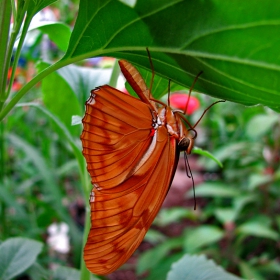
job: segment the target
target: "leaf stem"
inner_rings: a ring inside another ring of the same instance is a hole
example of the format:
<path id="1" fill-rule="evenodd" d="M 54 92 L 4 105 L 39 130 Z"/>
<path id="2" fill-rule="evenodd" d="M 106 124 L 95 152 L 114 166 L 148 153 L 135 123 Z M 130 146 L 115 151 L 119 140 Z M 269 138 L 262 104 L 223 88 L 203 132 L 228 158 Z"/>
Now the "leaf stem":
<path id="1" fill-rule="evenodd" d="M 110 86 L 115 87 L 117 86 L 117 83 L 120 72 L 120 68 L 118 64 L 118 60 L 116 59 L 113 66 L 112 72 L 109 83 Z"/>
<path id="2" fill-rule="evenodd" d="M 21 53 L 22 47 L 32 19 L 33 17 L 33 15 L 28 15 L 25 20 L 20 38 L 18 46 L 17 46 L 13 62 L 12 63 L 12 70 L 11 77 L 10 77 L 8 89 L 6 93 L 6 98 L 8 98 L 9 94 L 10 94 L 16 71 L 18 63 Z"/>

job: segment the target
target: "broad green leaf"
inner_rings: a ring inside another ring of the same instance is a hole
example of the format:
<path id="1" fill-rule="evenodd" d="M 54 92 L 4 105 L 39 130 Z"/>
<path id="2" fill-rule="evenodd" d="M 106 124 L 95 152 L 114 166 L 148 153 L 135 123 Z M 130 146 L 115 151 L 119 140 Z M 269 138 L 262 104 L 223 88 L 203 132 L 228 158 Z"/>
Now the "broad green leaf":
<path id="1" fill-rule="evenodd" d="M 235 189 L 231 187 L 233 186 L 219 182 L 206 182 L 196 186 L 195 192 L 197 197 L 235 197 L 239 195 L 239 193 L 238 189 Z"/>
<path id="2" fill-rule="evenodd" d="M 185 235 L 184 245 L 185 251 L 191 253 L 196 251 L 200 248 L 215 243 L 221 239 L 223 237 L 224 233 L 221 229 L 215 226 L 211 226 L 205 225 L 206 226 L 202 226 L 195 228 L 190 228 L 186 230 Z"/>
<path id="3" fill-rule="evenodd" d="M 222 169 L 223 167 L 223 165 L 219 159 L 217 158 L 209 152 L 197 147 L 193 147 L 195 148 L 192 151 L 192 153 L 202 155 L 211 159 L 217 163 Z"/>
<path id="4" fill-rule="evenodd" d="M 150 269 L 151 269 L 161 262 L 165 257 L 169 251 L 175 248 L 181 247 L 183 244 L 182 236 L 178 238 L 176 238 L 168 239 L 162 243 L 151 249 L 141 254 L 139 257 L 137 269 L 137 274 L 140 274 Z"/>
<path id="5" fill-rule="evenodd" d="M 217 208 L 214 212 L 215 215 L 218 220 L 223 224 L 226 224 L 224 223 L 235 221 L 238 215 L 238 212 L 233 208 Z"/>
<path id="6" fill-rule="evenodd" d="M 227 272 L 221 267 L 216 265 L 212 260 L 208 260 L 204 255 L 196 256 L 198 255 L 184 255 L 179 261 L 173 264 L 167 276 L 167 280 L 226 280 L 242 280 L 242 279 L 231 274 Z"/>
<path id="7" fill-rule="evenodd" d="M 131 7 L 134 7 L 137 1 L 138 0 L 118 0 L 121 2 Z"/>
<path id="8" fill-rule="evenodd" d="M 163 259 L 162 259 L 160 263 L 159 263 L 150 270 L 145 280 L 165 279 L 166 279 L 167 274 L 170 269 L 172 264 L 177 261 L 183 256 L 183 252 L 179 252 L 177 253 L 173 253 L 167 256 Z"/>
<path id="9" fill-rule="evenodd" d="M 50 40 L 54 42 L 60 50 L 65 51 L 67 50 L 68 44 L 71 34 L 71 32 L 70 27 L 65 24 L 60 22 L 40 21 L 35 23 L 37 24 L 32 23 L 29 29 L 29 31 L 37 29 L 44 33 L 48 35 Z"/>
<path id="10" fill-rule="evenodd" d="M 111 69 L 93 69 L 71 65 L 63 68 L 45 78 L 42 83 L 43 99 L 44 103 L 49 110 L 63 122 L 73 135 L 78 135 L 80 132 L 80 127 L 70 125 L 72 124 L 72 115 L 83 115 L 85 101 L 90 95 L 90 91 L 97 86 L 105 84 L 110 80 Z M 42 63 L 40 67 L 41 69 L 47 66 Z"/>
<path id="11" fill-rule="evenodd" d="M 57 0 L 38 0 L 34 1 L 29 1 L 28 4 L 28 13 L 33 16 L 41 10 L 43 9 L 49 5 L 55 2 Z"/>
<path id="12" fill-rule="evenodd" d="M 266 278 L 262 277 L 260 273 L 258 273 L 258 271 L 247 263 L 245 262 L 241 262 L 240 261 L 239 266 L 242 276 L 246 278 L 246 279 L 250 279 L 255 280 L 253 279 L 262 280 L 267 280 Z"/>
<path id="13" fill-rule="evenodd" d="M 60 266 L 54 271 L 52 280 L 75 280 L 80 279 L 80 271 L 74 268 L 68 267 Z M 93 275 L 91 275 L 90 278 L 90 280 L 97 280 L 100 278 L 98 278 Z"/>
<path id="14" fill-rule="evenodd" d="M 272 220 L 265 216 L 260 216 L 260 215 L 250 220 L 249 221 L 242 224 L 237 227 L 236 232 L 239 233 L 252 236 L 264 238 L 269 238 L 276 241 L 280 239 L 280 237 L 279 233 L 272 229 L 270 225 Z"/>
<path id="15" fill-rule="evenodd" d="M 155 230 L 151 228 L 150 228 L 144 238 L 145 240 L 146 241 L 152 244 L 156 244 L 161 243 L 165 241 L 167 237 L 162 233 L 159 231 Z"/>
<path id="16" fill-rule="evenodd" d="M 171 208 L 165 208 L 161 209 L 159 213 L 156 217 L 154 223 L 157 225 L 162 227 L 175 222 L 178 222 L 185 218 L 194 219 L 196 214 L 194 212 L 192 209 L 190 209 L 182 207 L 173 207 Z"/>
<path id="17" fill-rule="evenodd" d="M 11 238 L 1 243 L 0 248 L 0 280 L 8 280 L 13 278 L 23 272 L 32 265 L 35 261 L 39 253 L 41 252 L 43 245 L 42 243 L 37 241 L 25 238 L 15 237 L 17 238 Z"/>
<path id="18" fill-rule="evenodd" d="M 30 278 L 32 280 L 40 279 L 41 280 L 46 280 L 50 279 L 50 275 L 49 271 L 48 271 L 37 262 L 35 262 L 26 272 L 27 276 L 28 274 Z"/>
<path id="19" fill-rule="evenodd" d="M 233 200 L 233 205 L 237 212 L 240 212 L 243 208 L 246 205 L 250 203 L 255 203 L 256 200 L 258 200 L 258 198 L 256 194 L 251 194 L 245 195 L 247 194 L 242 194 L 242 196 L 235 197 Z"/>
<path id="20" fill-rule="evenodd" d="M 232 142 L 228 144 L 226 143 L 218 149 L 213 153 L 216 158 L 219 158 L 220 161 L 233 160 L 242 160 L 244 157 L 244 153 L 245 153 L 249 155 L 259 155 L 261 152 L 262 147 L 260 143 L 254 143 L 254 145 L 252 145 L 252 143 L 248 141 L 242 141 L 238 142 Z"/>
<path id="21" fill-rule="evenodd" d="M 279 116 L 275 114 L 269 115 L 259 114 L 254 117 L 248 122 L 246 130 L 246 134 L 250 137 L 254 139 L 257 139 L 263 136 L 264 136 L 271 131 L 274 125 L 278 122 L 280 122 L 280 118 Z"/>
<path id="22" fill-rule="evenodd" d="M 262 272 L 262 274 L 266 275 L 267 273 L 271 273 L 272 271 L 277 274 L 280 275 L 280 264 L 277 260 L 276 258 L 275 260 L 269 261 L 267 263 L 267 261 L 262 265 L 258 267 L 258 271 Z"/>
<path id="23" fill-rule="evenodd" d="M 72 115 L 81 115 L 81 107 L 77 96 L 75 91 L 69 84 L 75 76 L 74 72 L 71 78 L 68 70 L 69 70 L 76 66 L 69 66 L 59 70 L 59 73 L 55 72 L 46 77 L 43 81 L 42 84 L 43 101 L 46 107 L 65 124 L 69 131 L 73 134 L 79 135 L 80 128 L 71 126 Z M 46 66 L 41 63 L 40 68 Z"/>
<path id="24" fill-rule="evenodd" d="M 268 183 L 273 181 L 273 180 L 272 176 L 263 174 L 251 174 L 249 177 L 249 181 L 248 188 L 249 190 L 253 190 L 258 187 L 265 184 L 269 184 Z"/>
<path id="25" fill-rule="evenodd" d="M 196 85 L 197 90 L 216 97 L 248 105 L 263 104 L 276 110 L 280 111 L 279 98 L 279 84 L 280 58 L 278 54 L 280 43 L 279 37 L 280 27 L 280 7 L 276 1 L 269 0 L 253 5 L 247 1 L 238 0 L 233 2 L 219 0 L 207 1 L 198 1 L 194 0 L 182 1 L 174 0 L 150 1 L 148 6 L 146 1 L 138 1 L 133 9 L 117 0 L 95 1 L 81 1 L 77 19 L 64 60 L 76 60 L 100 55 L 111 56 L 128 59 L 134 64 L 150 70 L 150 66 L 146 51 L 147 46 L 150 50 L 156 73 L 179 84 L 189 87 L 198 73 L 204 71 Z"/>

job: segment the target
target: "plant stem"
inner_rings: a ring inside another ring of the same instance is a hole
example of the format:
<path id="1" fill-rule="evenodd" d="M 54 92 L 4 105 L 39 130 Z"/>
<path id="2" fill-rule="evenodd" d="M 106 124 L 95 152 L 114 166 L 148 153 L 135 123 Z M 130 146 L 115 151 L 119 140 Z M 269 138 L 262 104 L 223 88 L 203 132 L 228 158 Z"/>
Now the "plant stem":
<path id="1" fill-rule="evenodd" d="M 90 227 L 90 206 L 88 205 L 86 205 L 85 218 L 85 224 L 83 237 L 83 241 L 82 252 L 88 238 L 88 234 Z M 81 269 L 80 280 L 89 280 L 91 275 L 89 271 L 87 269 L 85 265 L 85 264 L 84 260 L 82 256 L 81 259 L 81 266 L 80 264 Z M 82 255 L 83 256 L 83 252 Z"/>
<path id="2" fill-rule="evenodd" d="M 12 85 L 13 84 L 16 71 L 22 48 L 26 35 L 27 34 L 30 23 L 33 17 L 34 16 L 27 16 L 27 17 L 24 23 L 22 32 L 20 38 L 19 43 L 17 47 L 12 65 L 12 71 L 9 83 L 8 89 L 6 93 L 6 98 L 8 97 L 11 91 Z"/>
<path id="3" fill-rule="evenodd" d="M 7 53 L 9 37 L 10 26 L 11 12 L 11 2 L 13 1 L 8 0 L 4 0 L 0 2 L 0 47 L 1 45 L 0 52 L 0 65 L 2 66 L 0 72 L 0 111 L 5 99 L 4 97 L 7 79 L 8 71 L 8 69 L 6 69 L 7 59 Z"/>
<path id="4" fill-rule="evenodd" d="M 118 62 L 116 59 L 113 66 L 112 72 L 109 83 L 110 86 L 115 87 L 116 87 L 118 79 L 120 72 L 120 68 L 118 64 Z"/>

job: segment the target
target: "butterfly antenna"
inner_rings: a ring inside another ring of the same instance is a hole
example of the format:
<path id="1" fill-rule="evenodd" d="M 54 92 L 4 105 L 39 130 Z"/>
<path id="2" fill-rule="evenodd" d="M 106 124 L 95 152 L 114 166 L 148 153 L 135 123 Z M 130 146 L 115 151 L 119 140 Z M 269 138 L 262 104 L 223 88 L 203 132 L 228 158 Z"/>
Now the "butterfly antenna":
<path id="1" fill-rule="evenodd" d="M 195 192 L 194 181 L 190 166 L 188 160 L 187 154 L 188 153 L 184 152 L 185 166 L 186 173 L 189 179 L 190 177 L 192 180 L 192 185 L 194 197 L 194 210 L 196 210 L 196 197 Z"/>
<path id="2" fill-rule="evenodd" d="M 188 97 L 188 99 L 185 107 L 184 114 L 186 114 L 189 103 L 190 98 L 192 90 L 193 90 L 194 86 L 197 81 L 199 77 L 203 72 L 202 70 L 201 73 L 200 71 L 194 80 L 189 90 Z"/>
<path id="3" fill-rule="evenodd" d="M 213 103 L 208 107 L 205 109 L 203 113 L 199 119 L 195 124 L 193 127 L 194 129 L 197 125 L 201 120 L 207 111 L 213 106 L 218 103 L 222 102 L 226 102 L 226 100 L 219 100 Z"/>
<path id="4" fill-rule="evenodd" d="M 151 57 L 148 47 L 146 49 L 147 51 L 149 60 L 152 73 L 152 74 L 149 90 L 149 95 L 151 95 L 152 87 L 154 79 L 155 74 L 154 72 L 154 68 Z M 148 97 L 151 98 L 151 96 Z"/>

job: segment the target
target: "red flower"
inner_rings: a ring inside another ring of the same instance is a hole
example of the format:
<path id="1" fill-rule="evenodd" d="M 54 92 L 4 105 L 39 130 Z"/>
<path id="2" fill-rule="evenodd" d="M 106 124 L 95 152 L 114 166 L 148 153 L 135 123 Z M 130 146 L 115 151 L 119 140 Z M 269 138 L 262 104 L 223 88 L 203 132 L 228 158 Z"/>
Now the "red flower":
<path id="1" fill-rule="evenodd" d="M 188 96 L 187 94 L 175 93 L 170 95 L 170 106 L 184 111 L 188 100 Z M 198 99 L 196 97 L 192 96 L 190 96 L 190 98 L 187 109 L 186 114 L 190 115 L 200 107 L 200 103 Z"/>

